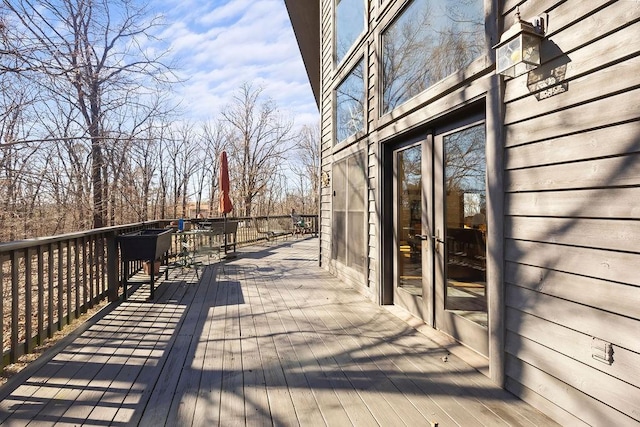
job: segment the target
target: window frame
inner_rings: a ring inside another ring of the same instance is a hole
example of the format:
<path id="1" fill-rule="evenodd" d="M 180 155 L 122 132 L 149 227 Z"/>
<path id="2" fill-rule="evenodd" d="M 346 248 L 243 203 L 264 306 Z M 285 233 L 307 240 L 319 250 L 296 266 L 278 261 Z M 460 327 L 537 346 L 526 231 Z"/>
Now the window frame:
<path id="1" fill-rule="evenodd" d="M 408 0 L 395 2 L 387 0 L 379 0 L 381 9 L 376 34 L 377 64 L 376 68 L 377 78 L 376 92 L 377 104 L 377 114 L 378 126 L 391 122 L 413 110 L 418 106 L 435 100 L 442 94 L 465 81 L 473 80 L 476 76 L 481 74 L 493 66 L 490 30 L 493 24 L 490 16 L 493 16 L 495 6 L 491 0 L 482 0 L 484 15 L 484 28 L 485 38 L 482 53 L 466 66 L 457 70 L 432 84 L 422 91 L 386 112 L 384 110 L 384 95 L 383 78 L 384 74 L 383 41 L 385 33 L 416 0 Z"/>
<path id="2" fill-rule="evenodd" d="M 333 126 L 332 147 L 343 147 L 351 144 L 365 135 L 367 128 L 368 117 L 367 94 L 368 80 L 366 71 L 367 65 L 364 56 L 360 56 L 353 61 L 348 62 L 351 67 L 344 69 L 342 74 L 335 85 L 332 91 L 332 108 L 331 115 Z M 360 65 L 362 65 L 362 82 L 363 86 L 362 99 L 362 128 L 351 134 L 341 140 L 338 139 L 338 91 L 340 87 L 352 74 L 352 72 Z"/>
<path id="3" fill-rule="evenodd" d="M 338 0 L 332 0 L 332 59 L 334 70 L 338 70 L 351 61 L 349 60 L 360 46 L 364 39 L 368 31 L 369 11 L 370 0 L 360 0 L 363 4 L 363 23 L 362 30 L 354 39 L 351 45 L 345 52 L 342 58 L 338 59 L 338 48 L 337 3 Z"/>

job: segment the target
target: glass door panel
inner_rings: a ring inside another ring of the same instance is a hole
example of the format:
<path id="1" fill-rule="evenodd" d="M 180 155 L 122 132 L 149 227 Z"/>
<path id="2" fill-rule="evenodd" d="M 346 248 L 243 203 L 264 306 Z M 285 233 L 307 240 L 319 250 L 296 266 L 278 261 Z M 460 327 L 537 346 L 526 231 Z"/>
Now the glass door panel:
<path id="1" fill-rule="evenodd" d="M 486 280 L 486 180 L 485 131 L 484 123 L 442 136 L 436 136 L 436 166 L 437 172 L 435 192 L 436 206 L 436 235 L 437 255 L 436 284 L 439 288 L 437 306 L 437 327 L 484 355 L 488 355 Z"/>
<path id="2" fill-rule="evenodd" d="M 418 145 L 397 152 L 397 170 L 398 174 L 397 193 L 396 251 L 397 262 L 397 287 L 415 296 L 422 296 L 422 242 L 418 236 L 422 234 L 422 173 L 421 169 L 422 157 L 422 146 Z"/>
<path id="3" fill-rule="evenodd" d="M 431 181 L 432 163 L 431 136 L 413 145 L 407 145 L 394 151 L 394 239 L 394 302 L 429 324 L 433 325 L 432 282 L 432 262 L 429 257 L 429 239 L 425 236 L 429 231 L 430 211 L 426 207 L 431 206 L 432 186 Z"/>

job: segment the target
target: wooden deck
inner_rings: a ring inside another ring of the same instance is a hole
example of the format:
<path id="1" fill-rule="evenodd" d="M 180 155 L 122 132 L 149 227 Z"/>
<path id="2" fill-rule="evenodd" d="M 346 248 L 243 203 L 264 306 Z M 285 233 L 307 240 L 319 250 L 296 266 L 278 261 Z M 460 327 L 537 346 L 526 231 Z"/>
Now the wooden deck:
<path id="1" fill-rule="evenodd" d="M 503 425 L 546 426 L 554 424 L 531 407 L 495 386 L 485 377 L 384 308 L 376 306 L 317 266 L 317 239 L 290 240 L 279 245 L 245 248 L 236 259 L 202 268 L 197 278 L 194 269 L 176 270 L 157 288 L 155 302 L 147 302 L 148 286 L 143 284 L 127 302 L 106 309 L 81 331 L 0 388 L 0 422 L 4 425 L 63 425 L 226 426 L 241 425 L 316 426 L 396 426 Z"/>

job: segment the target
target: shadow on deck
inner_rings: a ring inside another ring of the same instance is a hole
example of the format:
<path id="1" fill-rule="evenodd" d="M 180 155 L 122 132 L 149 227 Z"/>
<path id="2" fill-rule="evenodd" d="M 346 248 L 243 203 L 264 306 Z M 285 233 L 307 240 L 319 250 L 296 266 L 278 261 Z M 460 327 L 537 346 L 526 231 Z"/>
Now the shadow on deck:
<path id="1" fill-rule="evenodd" d="M 376 306 L 317 266 L 317 239 L 304 239 L 267 247 L 244 248 L 237 258 L 201 268 L 197 277 L 193 269 L 175 270 L 157 288 L 155 301 L 147 302 L 148 286 L 140 286 L 127 302 L 107 307 L 83 329 L 0 388 L 0 423 L 14 425 L 39 424 L 187 426 L 238 425 L 431 425 L 553 425 L 543 415 L 503 390 L 496 388 L 488 379 L 383 308 Z"/>

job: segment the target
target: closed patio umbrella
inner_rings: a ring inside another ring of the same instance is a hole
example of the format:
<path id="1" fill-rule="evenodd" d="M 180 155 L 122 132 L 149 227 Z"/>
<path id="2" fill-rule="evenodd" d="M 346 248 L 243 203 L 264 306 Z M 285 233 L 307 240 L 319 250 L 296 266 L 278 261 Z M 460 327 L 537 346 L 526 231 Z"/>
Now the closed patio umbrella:
<path id="1" fill-rule="evenodd" d="M 222 151 L 220 158 L 219 183 L 220 188 L 219 207 L 219 213 L 223 214 L 225 230 L 226 232 L 226 215 L 232 211 L 233 207 L 229 194 L 230 190 L 230 185 L 228 163 L 226 151 Z M 227 252 L 227 235 L 225 231 L 224 236 L 224 247 L 225 255 Z"/>

